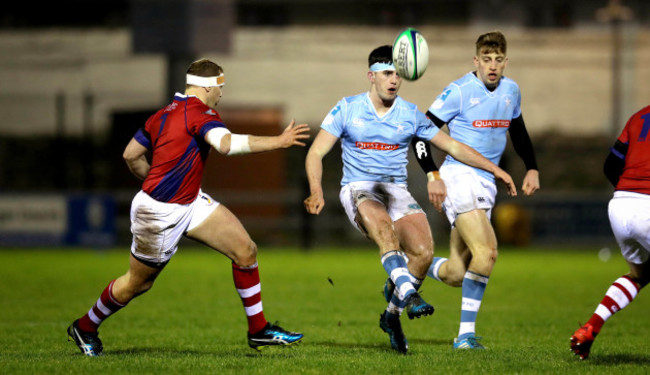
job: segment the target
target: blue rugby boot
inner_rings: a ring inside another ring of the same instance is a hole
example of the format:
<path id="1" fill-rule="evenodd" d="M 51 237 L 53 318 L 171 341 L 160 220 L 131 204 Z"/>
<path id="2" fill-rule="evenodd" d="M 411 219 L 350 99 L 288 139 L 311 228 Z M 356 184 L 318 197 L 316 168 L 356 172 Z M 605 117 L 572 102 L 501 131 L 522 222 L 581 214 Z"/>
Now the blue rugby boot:
<path id="1" fill-rule="evenodd" d="M 96 332 L 94 333 L 86 332 L 81 330 L 78 325 L 78 320 L 76 320 L 67 328 L 68 341 L 74 341 L 84 355 L 92 357 L 97 356 L 101 356 L 103 352 L 103 345 Z"/>
<path id="2" fill-rule="evenodd" d="M 432 315 L 434 312 L 434 307 L 423 300 L 419 294 L 420 293 L 415 292 L 410 295 L 406 298 L 406 308 L 407 314 L 409 319 L 418 318 L 422 316 Z"/>
<path id="3" fill-rule="evenodd" d="M 389 303 L 393 295 L 395 289 L 395 285 L 389 276 L 386 281 L 383 290 L 383 294 L 385 299 L 387 303 Z"/>
<path id="4" fill-rule="evenodd" d="M 481 339 L 481 337 L 471 336 L 459 340 L 458 338 L 454 338 L 453 348 L 456 349 L 482 350 L 486 348 L 477 341 Z"/>
<path id="5" fill-rule="evenodd" d="M 267 346 L 287 346 L 300 342 L 304 335 L 300 333 L 292 332 L 288 331 L 277 325 L 277 321 L 276 324 L 268 323 L 260 332 L 253 334 L 248 333 L 248 344 L 252 349 L 260 350 Z"/>
<path id="6" fill-rule="evenodd" d="M 392 348 L 397 351 L 403 354 L 407 354 L 409 346 L 408 342 L 403 332 L 398 315 L 388 314 L 385 310 L 380 317 L 379 325 L 381 329 L 389 335 Z"/>

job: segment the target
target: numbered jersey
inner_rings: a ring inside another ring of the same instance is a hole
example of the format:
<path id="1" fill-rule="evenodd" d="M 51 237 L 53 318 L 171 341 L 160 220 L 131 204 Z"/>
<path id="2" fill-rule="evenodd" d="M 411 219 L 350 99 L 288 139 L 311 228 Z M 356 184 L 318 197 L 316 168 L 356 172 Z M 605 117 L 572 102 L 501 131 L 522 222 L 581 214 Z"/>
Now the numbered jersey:
<path id="1" fill-rule="evenodd" d="M 616 190 L 650 194 L 650 106 L 647 106 L 635 114 L 629 119 L 618 140 L 628 146 L 628 150 L 625 156 L 625 165 L 622 174 L 619 179 Z"/>
<path id="2" fill-rule="evenodd" d="M 323 121 L 321 128 L 340 139 L 342 147 L 343 171 L 342 185 L 357 181 L 364 181 L 387 182 L 401 184 L 406 184 L 407 172 L 407 154 L 410 141 L 414 136 L 429 141 L 440 131 L 415 105 L 397 97 L 389 111 L 382 116 L 378 115 L 367 93 L 341 99 Z"/>
<path id="3" fill-rule="evenodd" d="M 503 76 L 496 90 L 489 91 L 484 84 L 474 73 L 471 72 L 450 84 L 435 100 L 429 108 L 429 112 L 448 124 L 451 137 L 473 148 L 494 163 L 498 165 L 506 145 L 507 139 L 507 133 L 511 120 L 520 116 L 521 112 L 520 106 L 521 98 L 519 87 L 513 80 Z M 494 180 L 494 176 L 490 173 L 480 169 L 475 168 L 478 174 L 490 180 Z M 460 164 L 454 158 L 448 155 L 445 160 L 445 164 Z"/>

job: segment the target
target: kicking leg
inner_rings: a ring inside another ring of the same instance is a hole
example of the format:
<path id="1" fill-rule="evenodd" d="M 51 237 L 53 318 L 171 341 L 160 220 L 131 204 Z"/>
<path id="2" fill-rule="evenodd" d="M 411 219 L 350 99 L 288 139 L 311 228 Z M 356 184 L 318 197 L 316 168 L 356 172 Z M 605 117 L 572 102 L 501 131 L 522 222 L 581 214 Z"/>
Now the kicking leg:
<path id="1" fill-rule="evenodd" d="M 439 257 L 434 257 L 431 265 L 427 272 L 427 276 L 443 282 L 448 285 L 455 287 L 461 287 L 464 276 L 471 259 L 471 254 L 467 246 L 459 234 L 457 229 L 454 227 L 451 232 L 450 239 L 450 254 L 449 258 Z"/>

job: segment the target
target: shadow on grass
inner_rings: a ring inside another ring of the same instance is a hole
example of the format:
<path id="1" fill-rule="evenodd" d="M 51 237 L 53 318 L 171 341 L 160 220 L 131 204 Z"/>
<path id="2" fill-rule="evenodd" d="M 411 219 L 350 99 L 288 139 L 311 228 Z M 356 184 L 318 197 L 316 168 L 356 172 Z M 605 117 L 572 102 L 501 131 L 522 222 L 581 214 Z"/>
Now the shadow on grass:
<path id="1" fill-rule="evenodd" d="M 639 365 L 646 366 L 650 365 L 650 355 L 630 354 L 606 354 L 602 355 L 595 355 L 587 360 L 596 365 L 603 366 L 607 366 L 625 364 Z"/>
<path id="2" fill-rule="evenodd" d="M 104 350 L 104 356 L 117 355 L 142 355 L 165 356 L 173 355 L 174 356 L 203 355 L 211 355 L 215 354 L 214 350 L 204 350 L 184 349 L 182 350 L 169 348 L 151 347 L 132 347 L 134 348 L 129 348 L 114 350 Z"/>
<path id="3" fill-rule="evenodd" d="M 193 356 L 240 356 L 253 358 L 262 356 L 267 357 L 281 357 L 285 358 L 293 356 L 297 354 L 294 350 L 303 344 L 296 344 L 286 347 L 266 347 L 259 351 L 246 347 L 232 347 L 225 350 L 220 350 L 213 348 L 206 348 L 205 350 L 165 348 L 155 347 L 137 347 L 105 351 L 103 356 L 146 356 L 172 358 L 177 358 Z"/>
<path id="4" fill-rule="evenodd" d="M 386 348 L 390 351 L 392 351 L 388 340 L 383 341 L 371 344 L 364 344 L 348 342 L 322 341 L 316 341 L 310 340 L 308 346 L 317 346 L 333 348 L 356 349 L 369 349 L 373 350 Z M 414 344 L 419 345 L 433 345 L 444 346 L 451 345 L 451 341 L 447 340 L 416 339 L 409 340 L 410 347 Z"/>

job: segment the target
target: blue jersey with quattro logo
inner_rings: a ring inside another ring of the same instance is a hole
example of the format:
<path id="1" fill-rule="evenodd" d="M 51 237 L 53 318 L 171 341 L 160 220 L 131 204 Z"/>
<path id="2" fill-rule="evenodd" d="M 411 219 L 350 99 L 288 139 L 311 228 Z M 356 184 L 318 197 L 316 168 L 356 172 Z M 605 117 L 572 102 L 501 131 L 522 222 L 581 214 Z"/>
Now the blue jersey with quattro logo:
<path id="1" fill-rule="evenodd" d="M 401 184 L 406 184 L 407 174 L 407 154 L 410 141 L 415 136 L 425 140 L 431 140 L 439 130 L 422 112 L 418 111 L 417 106 L 397 96 L 390 110 L 382 116 L 378 115 L 367 93 L 357 95 L 344 98 L 332 109 L 321 124 L 321 128 L 341 140 L 343 167 L 342 185 L 357 181 L 391 182 Z"/>
<path id="2" fill-rule="evenodd" d="M 511 120 L 521 115 L 521 95 L 518 85 L 512 80 L 506 77 L 502 77 L 498 86 L 494 91 L 489 91 L 484 84 L 474 73 L 470 72 L 452 83 L 438 96 L 429 108 L 429 112 L 448 124 L 451 137 L 473 148 L 494 163 L 498 165 L 506 145 L 507 139 L 507 133 Z M 495 177 L 490 173 L 481 169 L 475 168 L 479 175 L 493 181 Z M 445 160 L 445 164 L 455 164 L 462 163 L 448 155 Z"/>

